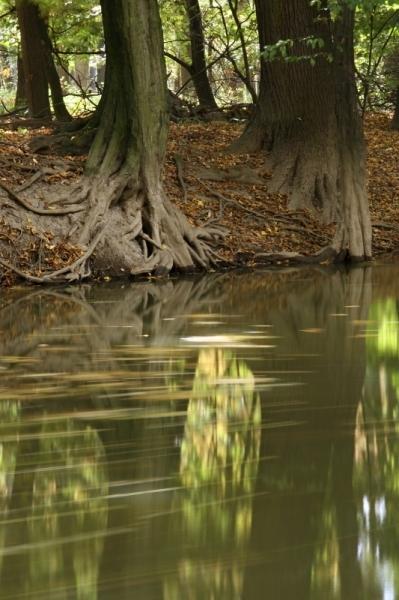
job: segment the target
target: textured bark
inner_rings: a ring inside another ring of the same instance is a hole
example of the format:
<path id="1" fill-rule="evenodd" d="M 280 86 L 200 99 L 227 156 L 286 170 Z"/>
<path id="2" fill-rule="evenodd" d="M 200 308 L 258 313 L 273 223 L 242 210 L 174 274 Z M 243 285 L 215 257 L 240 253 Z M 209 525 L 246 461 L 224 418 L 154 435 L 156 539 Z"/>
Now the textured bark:
<path id="1" fill-rule="evenodd" d="M 72 118 L 67 109 L 64 101 L 64 97 L 59 74 L 56 68 L 53 57 L 53 49 L 51 40 L 49 36 L 47 23 L 39 13 L 39 20 L 38 24 L 41 38 L 44 63 L 47 80 L 50 87 L 53 108 L 56 118 L 61 121 L 70 121 Z"/>
<path id="2" fill-rule="evenodd" d="M 261 47 L 288 39 L 294 40 L 292 55 L 300 58 L 313 52 L 300 40 L 310 36 L 323 39 L 323 56 L 314 56 L 313 65 L 308 58 L 289 62 L 282 59 L 262 63 L 260 98 L 255 116 L 234 149 L 242 151 L 253 151 L 262 148 L 269 152 L 267 161 L 271 172 L 270 190 L 287 194 L 292 208 L 307 208 L 313 210 L 326 222 L 337 220 L 337 234 L 332 245 L 341 258 L 360 259 L 371 256 L 371 230 L 365 182 L 365 154 L 361 120 L 357 110 L 353 50 L 353 13 L 343 1 L 340 16 L 334 23 L 327 13 L 310 4 L 307 0 L 294 0 L 283 4 L 278 0 L 271 0 L 267 3 L 256 0 Z"/>
<path id="3" fill-rule="evenodd" d="M 51 41 L 48 32 L 47 23 L 41 14 L 37 4 L 28 0 L 22 0 L 17 4 L 18 20 L 21 33 L 22 59 L 24 74 L 25 95 L 27 99 L 30 115 L 35 118 L 47 117 L 51 115 L 48 90 L 50 85 L 54 113 L 57 119 L 61 121 L 72 120 L 65 105 L 59 76 L 53 60 Z"/>
<path id="4" fill-rule="evenodd" d="M 48 92 L 48 82 L 45 69 L 42 44 L 40 32 L 40 16 L 38 6 L 28 0 L 20 0 L 17 4 L 17 13 L 19 26 L 21 34 L 22 57 L 24 69 L 26 99 L 27 97 L 29 112 L 30 116 L 34 118 L 42 118 L 51 116 L 50 106 Z"/>
<path id="5" fill-rule="evenodd" d="M 18 54 L 17 63 L 17 68 L 18 72 L 17 77 L 17 86 L 15 102 L 15 109 L 23 108 L 27 106 L 27 102 L 25 90 L 25 79 L 24 74 L 23 63 L 22 58 L 20 54 Z"/>
<path id="6" fill-rule="evenodd" d="M 185 0 L 185 5 L 189 24 L 191 51 L 192 62 L 190 72 L 198 98 L 201 107 L 213 109 L 217 109 L 217 105 L 213 93 L 208 77 L 205 50 L 205 46 L 201 11 L 198 0 Z"/>
<path id="7" fill-rule="evenodd" d="M 95 245 L 96 251 L 92 258 L 94 269 L 116 274 L 165 273 L 173 269 L 185 270 L 200 266 L 205 267 L 209 264 L 210 256 L 203 239 L 211 233 L 193 228 L 179 211 L 166 199 L 161 182 L 161 170 L 165 152 L 168 120 L 166 74 L 163 58 L 163 44 L 157 0 L 138 0 L 132 4 L 129 0 L 102 0 L 102 6 L 107 56 L 105 87 L 99 126 L 88 159 L 85 177 L 82 183 L 82 198 L 88 201 L 88 209 L 72 228 L 72 239 L 90 250 Z"/>
<path id="8" fill-rule="evenodd" d="M 399 130 L 399 86 L 396 90 L 395 101 L 395 109 L 393 117 L 391 123 L 391 128 L 395 130 Z"/>

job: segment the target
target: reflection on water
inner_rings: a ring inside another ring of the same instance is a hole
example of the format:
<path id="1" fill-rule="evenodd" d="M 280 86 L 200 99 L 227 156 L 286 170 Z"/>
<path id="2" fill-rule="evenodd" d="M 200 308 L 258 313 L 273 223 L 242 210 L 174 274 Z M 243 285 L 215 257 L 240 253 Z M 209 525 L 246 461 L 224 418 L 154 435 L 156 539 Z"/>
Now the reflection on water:
<path id="1" fill-rule="evenodd" d="M 396 266 L 337 271 L 310 270 L 235 275 L 229 274 L 175 281 L 59 289 L 13 289 L 1 295 L 0 305 L 0 599 L 75 599 L 84 600 L 137 598 L 141 600 L 370 599 L 393 600 L 399 596 L 399 290 Z"/>
<path id="2" fill-rule="evenodd" d="M 200 350 L 193 386 L 193 398 L 189 400 L 183 440 L 181 446 L 180 473 L 183 488 L 176 503 L 179 510 L 172 530 L 177 531 L 181 553 L 177 567 L 177 573 L 166 579 L 164 600 L 173 600 L 177 598 L 210 598 L 232 600 L 242 598 L 245 554 L 250 537 L 252 524 L 252 494 L 255 487 L 259 459 L 261 414 L 259 395 L 255 393 L 255 382 L 253 374 L 244 361 L 240 361 L 228 350 L 214 348 Z M 232 547 L 235 553 L 229 558 Z"/>

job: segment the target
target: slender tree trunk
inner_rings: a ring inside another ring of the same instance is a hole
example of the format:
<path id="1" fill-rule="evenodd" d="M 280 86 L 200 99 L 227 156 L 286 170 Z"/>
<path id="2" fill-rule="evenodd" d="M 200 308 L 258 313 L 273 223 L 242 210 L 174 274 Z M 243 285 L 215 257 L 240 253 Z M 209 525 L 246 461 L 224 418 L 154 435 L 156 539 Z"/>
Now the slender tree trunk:
<path id="1" fill-rule="evenodd" d="M 75 68 L 74 75 L 79 84 L 84 91 L 87 92 L 90 84 L 90 74 L 89 61 L 87 57 L 83 57 L 81 56 L 75 60 Z"/>
<path id="2" fill-rule="evenodd" d="M 15 102 L 15 109 L 23 108 L 27 106 L 27 102 L 25 90 L 25 79 L 24 74 L 23 63 L 22 58 L 20 54 L 18 54 L 17 63 L 17 86 Z"/>
<path id="3" fill-rule="evenodd" d="M 332 245 L 339 258 L 361 259 L 371 256 L 371 228 L 366 190 L 364 144 L 361 120 L 357 110 L 353 50 L 353 11 L 342 1 L 340 17 L 334 22 L 325 10 L 321 11 L 307 0 L 293 0 L 283 4 L 278 0 L 271 0 L 267 3 L 256 0 L 261 46 L 274 44 L 279 40 L 294 40 L 290 62 L 281 57 L 270 62 L 262 61 L 260 98 L 255 116 L 237 146 L 241 150 L 251 151 L 262 148 L 268 151 L 268 164 L 271 171 L 270 190 L 287 194 L 292 208 L 307 208 L 313 210 L 326 222 L 337 220 L 337 233 Z M 310 37 L 323 40 L 323 47 L 313 51 L 303 40 Z"/>
<path id="4" fill-rule="evenodd" d="M 393 116 L 391 123 L 391 128 L 395 130 L 399 130 L 399 85 L 396 90 L 395 107 L 394 115 Z"/>
<path id="5" fill-rule="evenodd" d="M 98 130 L 89 155 L 81 196 L 88 199 L 88 210 L 72 229 L 80 232 L 72 238 L 83 246 L 90 248 L 95 244 L 94 269 L 114 274 L 163 273 L 175 269 L 182 270 L 208 266 L 210 257 L 204 238 L 211 234 L 193 228 L 179 211 L 166 199 L 161 182 L 161 172 L 165 151 L 168 123 L 166 72 L 163 57 L 163 42 L 157 0 L 102 0 L 102 6 L 107 58 L 105 86 Z"/>
<path id="6" fill-rule="evenodd" d="M 30 116 L 34 118 L 43 118 L 50 117 L 51 114 L 48 91 L 48 82 L 44 65 L 43 52 L 40 30 L 40 15 L 38 6 L 28 0 L 19 0 L 17 3 L 17 13 L 19 26 L 21 34 L 22 57 L 24 69 L 26 97 L 28 102 Z"/>
<path id="7" fill-rule="evenodd" d="M 201 11 L 198 0 L 186 0 L 185 4 L 189 25 L 191 49 L 192 63 L 190 71 L 201 108 L 202 107 L 213 109 L 217 109 L 217 105 L 213 93 L 208 77 L 206 60 L 202 18 Z"/>
<path id="8" fill-rule="evenodd" d="M 41 37 L 46 75 L 51 92 L 52 103 L 55 116 L 60 121 L 70 121 L 72 118 L 67 109 L 64 101 L 64 97 L 59 74 L 56 68 L 53 57 L 53 49 L 51 40 L 49 35 L 47 23 L 43 17 L 39 13 L 39 26 Z"/>
<path id="9" fill-rule="evenodd" d="M 17 6 L 18 18 L 21 35 L 22 55 L 25 78 L 25 89 L 30 115 L 34 117 L 49 117 L 51 114 L 48 91 L 50 85 L 53 108 L 56 118 L 61 121 L 72 120 L 65 105 L 59 76 L 54 63 L 52 52 L 52 46 L 48 31 L 47 24 L 41 13 L 37 4 L 28 0 L 20 0 Z"/>

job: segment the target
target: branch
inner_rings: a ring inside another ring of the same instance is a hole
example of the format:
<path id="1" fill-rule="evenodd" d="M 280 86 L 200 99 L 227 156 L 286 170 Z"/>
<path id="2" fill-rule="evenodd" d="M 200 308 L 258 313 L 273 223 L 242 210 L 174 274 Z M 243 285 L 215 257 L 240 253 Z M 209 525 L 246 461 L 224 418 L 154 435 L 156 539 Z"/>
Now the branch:
<path id="1" fill-rule="evenodd" d="M 13 14 L 15 12 L 16 8 L 14 7 L 12 8 L 6 12 L 1 15 L 0 16 L 0 20 L 4 18 L 5 18 L 11 14 Z"/>
<path id="2" fill-rule="evenodd" d="M 192 75 L 193 69 L 192 65 L 181 59 L 179 57 L 172 54 L 167 51 L 164 51 L 164 55 L 172 60 L 184 68 Z"/>
<path id="3" fill-rule="evenodd" d="M 79 55 L 77 56 L 84 55 L 96 55 L 105 56 L 107 52 L 100 50 L 79 51 L 75 51 L 67 50 L 63 51 L 57 50 L 56 54 L 61 55 Z M 53 48 L 53 52 L 55 53 L 54 50 Z"/>

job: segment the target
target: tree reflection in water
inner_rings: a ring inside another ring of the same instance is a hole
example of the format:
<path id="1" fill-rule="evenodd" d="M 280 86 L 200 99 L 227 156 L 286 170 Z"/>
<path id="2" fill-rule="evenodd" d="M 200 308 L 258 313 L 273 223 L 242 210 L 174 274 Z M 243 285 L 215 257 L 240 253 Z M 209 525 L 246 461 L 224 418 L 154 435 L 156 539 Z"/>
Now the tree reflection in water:
<path id="1" fill-rule="evenodd" d="M 104 462 L 105 452 L 98 433 L 90 427 L 69 420 L 64 423 L 43 423 L 38 448 L 38 454 L 44 457 L 49 467 L 38 467 L 34 475 L 32 501 L 32 517 L 29 521 L 29 537 L 35 549 L 30 554 L 30 575 L 32 587 L 43 592 L 50 593 L 65 584 L 65 575 L 72 567 L 76 586 L 76 599 L 81 600 L 93 600 L 97 598 L 97 585 L 99 566 L 107 524 L 107 475 Z M 52 553 L 48 549 L 48 545 L 52 545 Z M 37 539 L 41 542 L 35 546 Z"/>
<path id="2" fill-rule="evenodd" d="M 356 444 L 354 485 L 357 494 L 360 529 L 358 552 L 364 578 L 372 582 L 375 592 L 375 597 L 388 598 L 396 598 L 399 588 L 399 378 L 398 373 L 399 345 L 399 318 L 398 303 L 395 298 L 385 298 L 374 303 L 371 307 L 369 315 L 369 323 L 365 331 L 367 343 L 368 370 L 362 403 L 359 406 L 356 427 Z"/>
<path id="3" fill-rule="evenodd" d="M 258 274 L 140 284 L 129 287 L 73 288 L 65 292 L 37 290 L 28 298 L 15 290 L 16 302 L 0 301 L 0 355 L 1 383 L 0 498 L 1 600 L 19 597 L 88 600 L 137 597 L 141 600 L 262 600 L 266 597 L 301 600 L 376 600 L 396 597 L 399 589 L 399 371 L 399 308 L 391 292 L 372 304 L 370 268 L 330 273 L 287 275 L 288 286 L 278 284 L 280 275 Z M 270 376 L 280 380 L 271 389 Z"/>
<path id="4" fill-rule="evenodd" d="M 193 388 L 193 397 L 189 402 L 183 441 L 181 447 L 180 477 L 185 490 L 176 502 L 180 509 L 177 523 L 173 523 L 173 528 L 178 530 L 181 547 L 176 574 L 166 579 L 164 589 L 164 600 L 186 599 L 233 600 L 242 598 L 245 556 L 252 528 L 252 496 L 256 482 L 259 459 L 261 428 L 261 408 L 252 371 L 230 351 L 210 348 L 200 350 Z"/>
<path id="5" fill-rule="evenodd" d="M 53 421 L 43 416 L 42 426 L 34 429 L 33 440 L 19 446 L 20 465 L 15 458 L 17 443 L 13 449 L 12 459 L 1 464 L 1 476 L 12 474 L 16 468 L 17 487 L 14 494 L 14 516 L 4 528 L 7 534 L 0 539 L 10 538 L 12 545 L 6 549 L 0 597 L 16 597 L 27 594 L 28 598 L 75 598 L 79 600 L 96 600 L 99 568 L 103 547 L 103 540 L 107 527 L 107 492 L 108 488 L 104 449 L 98 433 L 89 426 L 85 426 L 70 419 Z M 14 578 L 15 570 L 23 569 L 23 576 Z M 31 468 L 29 457 L 33 458 L 35 466 Z"/>
<path id="6" fill-rule="evenodd" d="M 0 513 L 2 517 L 0 527 L 0 577 L 2 572 L 4 555 L 3 553 L 6 541 L 6 536 L 7 528 L 6 521 L 9 511 L 13 490 L 18 451 L 18 443 L 17 439 L 21 414 L 21 406 L 18 401 L 10 400 L 0 402 L 0 433 L 1 437 L 0 446 Z"/>

